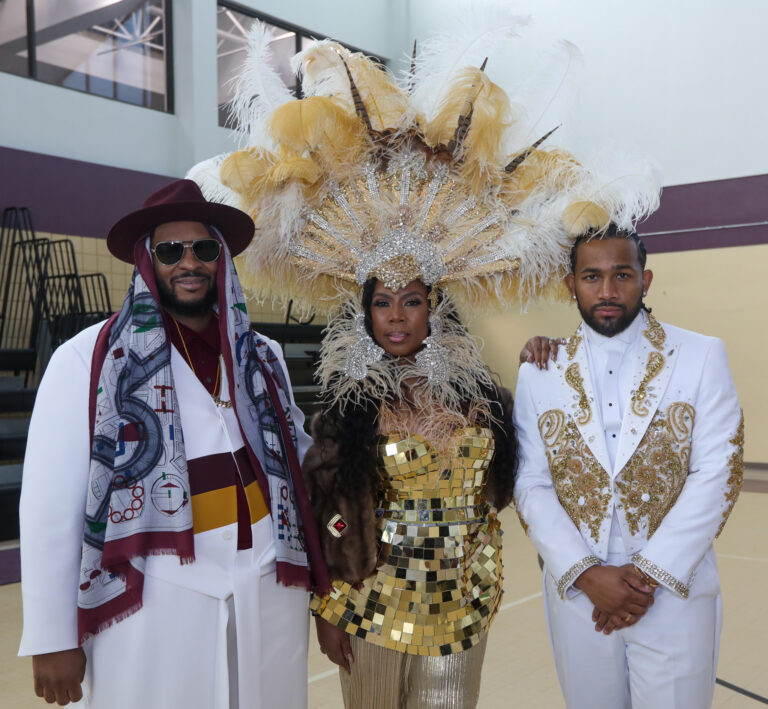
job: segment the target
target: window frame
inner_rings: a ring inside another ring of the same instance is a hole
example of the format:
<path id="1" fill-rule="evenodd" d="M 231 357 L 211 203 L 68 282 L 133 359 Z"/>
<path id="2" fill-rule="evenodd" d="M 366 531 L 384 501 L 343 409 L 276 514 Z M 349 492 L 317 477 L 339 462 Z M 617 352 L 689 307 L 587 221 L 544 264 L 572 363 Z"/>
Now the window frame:
<path id="1" fill-rule="evenodd" d="M 173 50 L 173 0 L 163 0 L 163 30 L 165 69 L 165 104 L 164 108 L 127 101 L 116 96 L 108 96 L 100 93 L 42 80 L 38 76 L 37 44 L 35 40 L 36 36 L 36 17 L 34 0 L 25 0 L 26 26 L 27 75 L 10 73 L 21 78 L 29 79 L 48 85 L 124 104 L 168 114 L 175 114 L 175 92 Z M 121 82 L 112 82 L 118 86 Z M 87 80 L 90 75 L 85 74 Z"/>
<path id="2" fill-rule="evenodd" d="M 389 59 L 380 55 L 368 52 L 355 46 L 313 31 L 301 26 L 254 9 L 250 7 L 231 0 L 216 0 L 217 9 L 221 7 L 242 14 L 259 21 L 265 22 L 280 29 L 295 33 L 294 55 L 302 50 L 302 39 L 319 40 L 333 39 L 352 52 L 360 52 L 373 59 L 384 66 L 389 66 Z M 221 123 L 221 110 L 228 104 L 219 104 L 219 127 L 230 129 L 234 127 L 228 121 Z M 300 82 L 296 76 L 296 84 L 294 94 L 298 100 L 303 98 Z M 217 57 L 217 78 L 218 76 L 218 55 Z"/>

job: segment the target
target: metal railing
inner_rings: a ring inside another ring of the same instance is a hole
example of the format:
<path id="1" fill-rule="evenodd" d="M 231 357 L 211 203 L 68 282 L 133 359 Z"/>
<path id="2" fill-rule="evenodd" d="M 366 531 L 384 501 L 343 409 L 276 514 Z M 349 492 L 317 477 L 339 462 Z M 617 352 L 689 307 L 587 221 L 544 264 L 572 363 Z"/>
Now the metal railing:
<path id="1" fill-rule="evenodd" d="M 0 370 L 13 371 L 17 374 L 25 373 L 25 382 L 36 369 L 42 372 L 56 347 L 87 326 L 107 317 L 112 311 L 106 280 L 103 274 L 79 275 L 73 243 L 67 239 L 54 241 L 36 238 L 29 209 L 11 207 L 4 210 L 0 235 L 0 298 Z"/>

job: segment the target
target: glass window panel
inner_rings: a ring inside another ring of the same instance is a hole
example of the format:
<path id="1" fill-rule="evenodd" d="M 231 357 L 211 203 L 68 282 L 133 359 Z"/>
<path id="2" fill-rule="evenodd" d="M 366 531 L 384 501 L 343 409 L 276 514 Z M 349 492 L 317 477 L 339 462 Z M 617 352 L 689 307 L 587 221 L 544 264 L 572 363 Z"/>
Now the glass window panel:
<path id="1" fill-rule="evenodd" d="M 27 36 L 26 0 L 1 0 L 0 5 L 0 71 L 21 76 L 29 76 L 27 52 L 28 43 Z"/>
<path id="2" fill-rule="evenodd" d="M 166 28 L 166 4 L 171 0 L 73 0 L 63 3 L 58 0 L 35 0 L 35 76 L 42 81 L 160 110 L 168 110 L 169 100 L 167 81 Z M 15 54 L 27 61 L 27 44 Z"/>
<path id="3" fill-rule="evenodd" d="M 257 18 L 219 5 L 217 23 L 218 100 L 219 112 L 219 125 L 230 127 L 228 105 L 234 94 L 234 85 L 233 80 L 238 74 L 247 54 L 247 39 L 249 31 Z M 264 22 L 269 29 L 273 38 L 271 43 L 272 57 L 272 65 L 285 84 L 295 92 L 296 78 L 290 68 L 290 59 L 296 52 L 296 34 L 292 31 Z"/>
<path id="4" fill-rule="evenodd" d="M 217 35 L 218 92 L 219 126 L 233 127 L 229 113 L 229 104 L 234 94 L 234 79 L 238 74 L 247 54 L 248 34 L 254 22 L 261 21 L 271 32 L 272 65 L 285 84 L 294 94 L 299 95 L 299 88 L 296 75 L 291 71 L 290 60 L 299 47 L 302 51 L 313 45 L 318 40 L 302 31 L 294 31 L 233 9 L 226 3 L 218 4 Z"/>

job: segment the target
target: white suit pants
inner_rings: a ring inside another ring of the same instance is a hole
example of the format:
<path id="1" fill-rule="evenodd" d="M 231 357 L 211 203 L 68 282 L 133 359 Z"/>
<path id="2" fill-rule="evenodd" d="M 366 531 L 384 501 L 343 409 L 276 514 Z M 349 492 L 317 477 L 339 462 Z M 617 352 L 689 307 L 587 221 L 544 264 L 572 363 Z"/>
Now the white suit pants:
<path id="1" fill-rule="evenodd" d="M 281 706 L 300 709 L 306 706 L 307 682 L 308 596 L 306 591 L 276 584 L 274 572 L 263 576 L 244 602 L 232 597 L 221 599 L 180 587 L 156 577 L 145 577 L 142 609 L 98 634 L 85 643 L 87 662 L 83 701 L 71 706 L 86 709 L 268 709 Z"/>
<path id="2" fill-rule="evenodd" d="M 654 604 L 636 624 L 608 635 L 595 631 L 592 619 L 593 606 L 586 594 L 581 593 L 565 600 L 559 598 L 552 575 L 544 571 L 544 594 L 548 628 L 558 676 L 568 709 L 705 709 L 712 704 L 722 616 L 720 589 L 714 553 L 711 548 L 698 567 L 689 598 L 685 600 L 661 586 L 656 590 Z M 609 555 L 608 564 L 619 566 L 629 561 L 625 555 Z"/>

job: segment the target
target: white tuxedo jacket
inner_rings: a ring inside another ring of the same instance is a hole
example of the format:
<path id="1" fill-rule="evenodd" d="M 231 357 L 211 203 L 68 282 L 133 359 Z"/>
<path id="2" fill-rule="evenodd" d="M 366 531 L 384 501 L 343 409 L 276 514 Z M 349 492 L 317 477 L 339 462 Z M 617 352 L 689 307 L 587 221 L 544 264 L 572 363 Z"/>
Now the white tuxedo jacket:
<path id="1" fill-rule="evenodd" d="M 593 386 L 594 378 L 603 374 L 590 371 L 582 324 L 555 362 L 543 371 L 528 363 L 521 365 L 515 401 L 515 421 L 520 447 L 520 467 L 515 486 L 515 499 L 521 522 L 557 582 L 558 592 L 564 599 L 573 582 L 586 568 L 606 560 L 612 520 L 615 511 L 626 551 L 636 565 L 680 597 L 687 598 L 696 569 L 725 523 L 742 485 L 743 419 L 722 341 L 658 322 L 642 313 L 645 323 L 637 345 L 631 391 L 625 405 L 615 464 L 611 466 Z"/>

